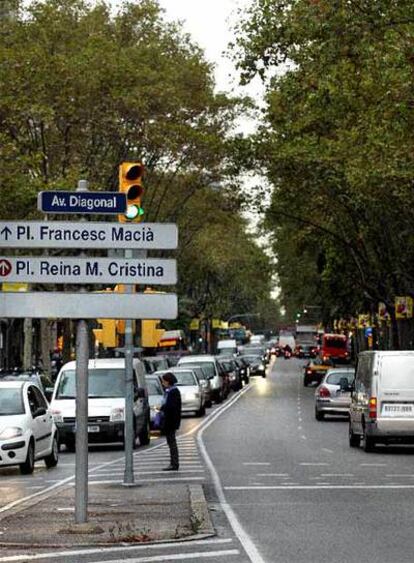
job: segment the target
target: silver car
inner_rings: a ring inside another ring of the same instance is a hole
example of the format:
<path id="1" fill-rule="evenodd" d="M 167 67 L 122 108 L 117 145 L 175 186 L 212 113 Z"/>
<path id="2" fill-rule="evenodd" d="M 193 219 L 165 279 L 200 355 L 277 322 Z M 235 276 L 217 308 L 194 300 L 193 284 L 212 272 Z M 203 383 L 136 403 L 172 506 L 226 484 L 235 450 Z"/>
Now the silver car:
<path id="1" fill-rule="evenodd" d="M 177 380 L 177 384 L 176 384 L 180 391 L 182 404 L 182 413 L 196 412 L 196 416 L 204 416 L 205 412 L 205 397 L 202 385 L 199 381 L 196 374 L 193 370 L 194 369 L 183 366 L 181 367 L 169 369 L 168 372 L 173 373 Z M 165 371 L 158 371 L 153 375 L 157 375 L 161 379 Z"/>
<path id="2" fill-rule="evenodd" d="M 320 421 L 324 419 L 325 415 L 342 415 L 349 416 L 351 401 L 351 391 L 355 373 L 354 368 L 335 368 L 327 371 L 320 384 L 315 391 L 315 418 Z"/>
<path id="3" fill-rule="evenodd" d="M 158 376 L 154 375 L 146 375 L 147 386 L 148 390 L 148 397 L 150 409 L 150 426 L 152 430 L 154 427 L 154 423 L 157 412 L 159 412 L 162 404 L 164 393 L 163 388 L 160 381 Z"/>

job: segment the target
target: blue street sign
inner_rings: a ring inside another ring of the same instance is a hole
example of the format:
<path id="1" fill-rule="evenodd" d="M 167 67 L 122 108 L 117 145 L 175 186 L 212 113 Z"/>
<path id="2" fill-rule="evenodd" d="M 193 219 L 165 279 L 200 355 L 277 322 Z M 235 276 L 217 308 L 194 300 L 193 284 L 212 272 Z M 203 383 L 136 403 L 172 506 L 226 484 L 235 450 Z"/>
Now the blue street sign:
<path id="1" fill-rule="evenodd" d="M 120 214 L 125 213 L 127 206 L 126 194 L 114 192 L 91 192 L 87 191 L 83 192 L 47 191 L 43 191 L 38 193 L 38 210 L 44 213 L 66 213 L 89 214 Z"/>

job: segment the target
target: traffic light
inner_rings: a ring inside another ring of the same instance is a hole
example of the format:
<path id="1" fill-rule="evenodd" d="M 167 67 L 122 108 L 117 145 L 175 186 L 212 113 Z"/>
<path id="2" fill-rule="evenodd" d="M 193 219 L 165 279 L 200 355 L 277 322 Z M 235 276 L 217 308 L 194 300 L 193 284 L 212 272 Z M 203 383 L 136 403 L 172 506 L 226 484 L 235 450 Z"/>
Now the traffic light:
<path id="1" fill-rule="evenodd" d="M 132 222 L 141 222 L 144 211 L 141 205 L 141 200 L 144 189 L 142 183 L 142 179 L 144 171 L 144 167 L 142 163 L 138 162 L 123 162 L 119 167 L 119 193 L 125 193 L 127 198 L 127 209 L 125 214 L 118 215 L 118 220 L 123 223 Z"/>

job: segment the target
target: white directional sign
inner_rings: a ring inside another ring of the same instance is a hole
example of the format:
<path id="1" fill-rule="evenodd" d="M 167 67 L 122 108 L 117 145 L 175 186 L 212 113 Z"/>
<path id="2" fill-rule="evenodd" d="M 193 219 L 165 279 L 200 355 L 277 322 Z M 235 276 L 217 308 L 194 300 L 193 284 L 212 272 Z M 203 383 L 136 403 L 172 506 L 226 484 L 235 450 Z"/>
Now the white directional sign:
<path id="1" fill-rule="evenodd" d="M 44 318 L 57 319 L 69 318 L 74 319 L 78 318 L 87 319 L 105 318 L 112 319 L 175 319 L 177 315 L 177 296 L 173 294 L 131 294 L 109 293 L 65 293 L 61 292 L 5 293 L 0 292 L 0 318 Z"/>
<path id="2" fill-rule="evenodd" d="M 131 259 L 93 258 L 20 257 L 0 257 L 0 282 L 18 282 L 68 284 L 151 284 L 172 285 L 177 283 L 176 261 L 172 259 Z"/>
<path id="3" fill-rule="evenodd" d="M 0 248 L 57 248 L 84 249 L 110 249 L 114 248 L 133 249 L 176 249 L 178 242 L 178 233 L 176 224 L 161 223 L 135 223 L 131 224 L 95 222 L 82 222 L 28 221 L 24 222 L 14 221 L 1 221 L 0 226 Z"/>

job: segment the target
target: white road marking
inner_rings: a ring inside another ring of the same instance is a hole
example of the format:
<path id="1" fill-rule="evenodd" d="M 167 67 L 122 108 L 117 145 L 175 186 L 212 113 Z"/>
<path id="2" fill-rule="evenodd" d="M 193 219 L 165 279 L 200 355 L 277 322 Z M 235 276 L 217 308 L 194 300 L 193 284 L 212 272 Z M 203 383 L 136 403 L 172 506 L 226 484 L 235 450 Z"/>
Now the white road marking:
<path id="1" fill-rule="evenodd" d="M 166 555 L 153 556 L 147 557 L 143 557 L 128 559 L 128 563 L 151 563 L 167 561 L 167 562 L 174 561 L 181 561 L 189 559 L 203 559 L 215 557 L 226 557 L 240 554 L 239 550 L 233 549 L 235 550 L 227 550 L 207 552 L 189 553 L 182 553 Z M 98 561 L 95 563 L 113 563 L 113 560 L 106 560 L 104 561 Z"/>
<path id="2" fill-rule="evenodd" d="M 349 474 L 345 473 L 341 474 L 328 473 L 324 474 L 321 474 L 321 477 L 354 477 L 354 474 Z"/>
<path id="3" fill-rule="evenodd" d="M 105 547 L 67 551 L 63 551 L 52 553 L 51 552 L 40 554 L 26 554 L 10 556 L 0 557 L 0 562 L 4 563 L 33 560 L 37 560 L 62 557 L 74 557 L 86 555 L 104 554 L 122 552 L 129 552 L 147 550 L 170 549 L 180 545 L 180 547 L 191 547 L 195 545 L 199 546 L 220 545 L 233 542 L 233 539 L 208 539 L 206 540 L 196 540 L 189 542 L 170 543 L 172 542 L 147 545 L 128 545 L 113 547 Z"/>
<path id="4" fill-rule="evenodd" d="M 386 475 L 386 477 L 394 478 L 395 477 L 408 477 L 413 478 L 414 476 L 414 474 L 389 474 L 391 475 Z"/>
<path id="5" fill-rule="evenodd" d="M 158 471 L 154 470 L 150 471 L 134 471 L 134 475 L 155 475 L 159 474 L 161 475 L 165 475 L 165 472 L 162 470 Z M 120 475 L 124 473 L 124 469 L 119 471 L 115 471 L 110 473 L 99 473 L 95 474 L 95 477 L 109 477 L 113 475 Z M 203 473 L 205 469 L 182 469 L 180 465 L 180 474 L 187 473 Z"/>
<path id="6" fill-rule="evenodd" d="M 360 466 L 371 467 L 385 467 L 388 465 L 385 463 L 361 463 Z"/>
<path id="7" fill-rule="evenodd" d="M 226 411 L 252 387 L 248 385 L 235 396 L 222 410 L 218 412 L 216 416 L 209 420 L 207 424 L 203 426 L 197 436 L 198 444 L 202 455 L 211 474 L 215 490 L 221 506 L 235 534 L 241 543 L 247 555 L 252 563 L 265 563 L 256 546 L 241 524 L 232 508 L 227 502 L 219 476 L 203 442 L 203 433 L 222 413 Z"/>
<path id="8" fill-rule="evenodd" d="M 181 481 L 200 480 L 204 480 L 204 477 L 186 477 L 167 477 L 163 478 L 161 477 L 153 479 L 143 478 L 145 479 L 137 479 L 137 483 L 150 482 L 167 482 L 172 481 L 176 482 Z M 88 483 L 89 485 L 106 484 L 114 484 L 123 483 L 123 480 L 98 480 L 94 481 L 89 481 Z"/>
<path id="9" fill-rule="evenodd" d="M 319 490 L 323 489 L 328 490 L 343 490 L 364 489 L 375 490 L 398 489 L 414 489 L 414 485 L 374 485 L 356 484 L 344 485 L 322 484 L 323 483 L 315 485 L 293 485 L 289 484 L 283 485 L 250 486 L 227 486 L 223 488 L 226 490 L 282 490 L 286 489 L 303 490 Z"/>
<path id="10" fill-rule="evenodd" d="M 248 466 L 269 466 L 272 464 L 268 462 L 243 462 L 243 465 Z"/>
<path id="11" fill-rule="evenodd" d="M 286 478 L 290 479 L 291 478 L 289 475 L 289 474 L 268 473 L 260 473 L 262 474 L 257 474 L 258 478 L 260 475 L 260 477 L 265 476 L 278 477 L 286 479 Z"/>
<path id="12" fill-rule="evenodd" d="M 323 451 L 330 453 L 334 453 L 333 450 L 326 448 L 322 448 L 322 452 Z"/>
<path id="13" fill-rule="evenodd" d="M 302 462 L 298 464 L 302 466 L 329 466 L 330 464 L 331 463 L 321 462 Z"/>
<path id="14" fill-rule="evenodd" d="M 303 435 L 300 437 L 304 440 L 307 440 L 307 437 L 304 435 Z"/>

